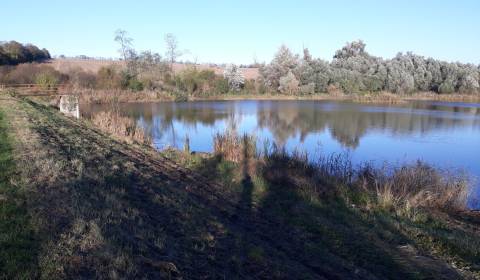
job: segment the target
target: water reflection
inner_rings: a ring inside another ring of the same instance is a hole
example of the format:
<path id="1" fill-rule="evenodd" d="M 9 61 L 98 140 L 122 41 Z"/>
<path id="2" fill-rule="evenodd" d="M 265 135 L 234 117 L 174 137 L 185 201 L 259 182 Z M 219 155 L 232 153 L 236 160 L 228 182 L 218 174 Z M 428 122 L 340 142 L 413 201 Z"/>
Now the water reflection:
<path id="1" fill-rule="evenodd" d="M 422 159 L 441 167 L 464 168 L 475 176 L 480 176 L 480 104 L 441 102 L 415 102 L 394 106 L 369 105 L 344 102 L 307 101 L 217 101 L 209 102 L 122 104 L 120 108 L 124 115 L 135 118 L 153 137 L 155 145 L 159 148 L 169 145 L 181 148 L 187 134 L 193 151 L 212 151 L 212 134 L 227 129 L 233 129 L 241 133 L 255 134 L 260 142 L 266 139 L 291 149 L 299 148 L 313 154 L 319 150 L 325 153 L 349 151 L 354 162 L 369 161 L 378 161 L 401 162 Z M 97 111 L 108 110 L 108 106 L 97 105 L 83 109 L 85 115 L 89 115 Z"/>

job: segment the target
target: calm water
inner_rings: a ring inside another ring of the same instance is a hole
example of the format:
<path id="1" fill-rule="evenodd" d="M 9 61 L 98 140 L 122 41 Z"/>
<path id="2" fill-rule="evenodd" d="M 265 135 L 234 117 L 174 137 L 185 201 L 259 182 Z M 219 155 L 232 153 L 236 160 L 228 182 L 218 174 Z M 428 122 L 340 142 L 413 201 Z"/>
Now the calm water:
<path id="1" fill-rule="evenodd" d="M 266 140 L 285 146 L 288 150 L 299 149 L 306 151 L 313 157 L 319 154 L 348 153 L 354 163 L 369 161 L 379 165 L 385 162 L 399 164 L 420 159 L 442 168 L 464 169 L 474 177 L 480 177 L 480 104 L 443 102 L 415 102 L 392 106 L 323 101 L 204 101 L 206 102 L 121 104 L 121 110 L 125 115 L 136 119 L 152 136 L 155 146 L 160 149 L 167 146 L 183 147 L 186 135 L 190 138 L 190 146 L 193 151 L 212 151 L 212 136 L 217 132 L 222 132 L 226 129 L 234 129 L 240 133 L 247 133 L 256 135 L 260 145 Z M 82 110 L 86 116 L 94 112 L 109 109 L 105 106 L 97 105 Z M 480 195 L 480 187 L 471 196 L 470 206 L 476 208 L 480 206 L 476 200 Z"/>

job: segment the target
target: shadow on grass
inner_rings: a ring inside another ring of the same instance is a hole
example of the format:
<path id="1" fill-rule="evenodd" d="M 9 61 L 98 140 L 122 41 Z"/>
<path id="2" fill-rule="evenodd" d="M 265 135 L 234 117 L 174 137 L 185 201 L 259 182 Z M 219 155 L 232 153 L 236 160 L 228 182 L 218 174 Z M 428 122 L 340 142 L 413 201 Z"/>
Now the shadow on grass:
<path id="1" fill-rule="evenodd" d="M 65 166 L 64 173 L 44 188 L 37 199 L 37 206 L 44 223 L 44 232 L 49 234 L 45 242 L 49 257 L 44 262 L 56 268 L 61 267 L 63 275 L 90 278 L 106 278 L 129 277 L 203 279 L 207 278 L 248 279 L 277 278 L 292 279 L 402 279 L 441 276 L 440 272 L 433 272 L 395 251 L 397 246 L 412 242 L 387 222 L 379 223 L 376 216 L 351 207 L 335 193 L 325 188 L 336 185 L 325 178 L 314 179 L 295 167 L 300 164 L 274 158 L 267 159 L 259 169 L 252 173 L 250 158 L 246 156 L 238 166 L 224 161 L 221 157 L 202 159 L 192 172 L 156 157 L 151 157 L 127 145 L 114 141 L 100 133 L 60 116 L 50 109 L 31 101 L 33 128 L 41 137 L 42 145 L 54 153 L 49 155 Z M 254 197 L 258 182 L 263 182 L 264 191 L 260 197 Z M 320 187 L 314 193 L 304 186 Z M 448 272 L 447 277 L 455 279 L 455 275 Z M 220 189 L 212 185 L 221 182 Z"/>
<path id="2" fill-rule="evenodd" d="M 231 252 L 239 261 L 238 269 L 233 271 L 238 275 L 249 278 L 338 279 L 413 279 L 433 277 L 437 279 L 456 279 L 461 277 L 448 267 L 431 262 L 415 260 L 417 256 L 402 252 L 398 247 L 408 244 L 416 244 L 387 221 L 379 222 L 375 216 L 350 207 L 338 196 L 329 190 L 318 190 L 312 194 L 301 185 L 321 187 L 334 186 L 334 182 L 328 183 L 328 178 L 319 178 L 315 181 L 307 174 L 303 174 L 305 170 L 295 169 L 303 163 L 286 162 L 283 158 L 270 158 L 265 161 L 261 170 L 257 170 L 256 179 L 264 182 L 265 192 L 255 207 L 252 198 L 255 186 L 246 168 L 249 164 L 244 160 L 238 168 L 243 174 L 238 210 L 231 226 L 231 230 L 239 241 L 237 247 L 231 247 Z M 320 181 L 324 186 L 317 186 Z"/>

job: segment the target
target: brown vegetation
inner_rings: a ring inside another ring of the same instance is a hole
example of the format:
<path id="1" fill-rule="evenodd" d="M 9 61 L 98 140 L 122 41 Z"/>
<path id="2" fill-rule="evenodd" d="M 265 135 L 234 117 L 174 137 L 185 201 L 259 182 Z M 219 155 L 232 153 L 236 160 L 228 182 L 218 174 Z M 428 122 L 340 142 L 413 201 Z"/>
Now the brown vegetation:
<path id="1" fill-rule="evenodd" d="M 229 131 L 223 134 L 217 133 L 214 137 L 214 153 L 219 156 L 229 161 L 239 163 L 254 157 L 256 156 L 256 142 L 255 137 L 247 135 L 240 136 L 233 131 Z"/>
<path id="2" fill-rule="evenodd" d="M 80 59 L 69 58 L 67 59 L 53 59 L 45 63 L 51 66 L 58 71 L 63 73 L 67 73 L 73 69 L 77 69 L 79 68 L 86 72 L 96 73 L 103 67 L 107 67 L 113 65 L 120 67 L 125 67 L 125 63 L 120 60 L 112 60 Z M 212 70 L 217 75 L 223 75 L 224 68 L 219 66 L 212 66 L 205 64 L 194 65 L 186 63 L 173 63 L 173 69 L 175 73 L 179 73 L 193 66 L 199 70 Z M 245 79 L 257 79 L 259 74 L 258 68 L 241 68 Z"/>

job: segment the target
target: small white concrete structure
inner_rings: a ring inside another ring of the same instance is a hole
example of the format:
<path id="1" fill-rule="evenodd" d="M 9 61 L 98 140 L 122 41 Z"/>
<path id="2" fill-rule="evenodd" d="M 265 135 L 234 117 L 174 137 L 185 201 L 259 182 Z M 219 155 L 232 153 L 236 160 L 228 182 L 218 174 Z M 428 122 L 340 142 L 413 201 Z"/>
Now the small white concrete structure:
<path id="1" fill-rule="evenodd" d="M 69 95 L 62 95 L 60 99 L 60 105 L 59 103 L 60 111 L 61 112 L 65 114 L 65 115 L 70 116 L 77 118 L 81 117 L 80 116 L 79 109 L 79 101 L 77 96 Z"/>

